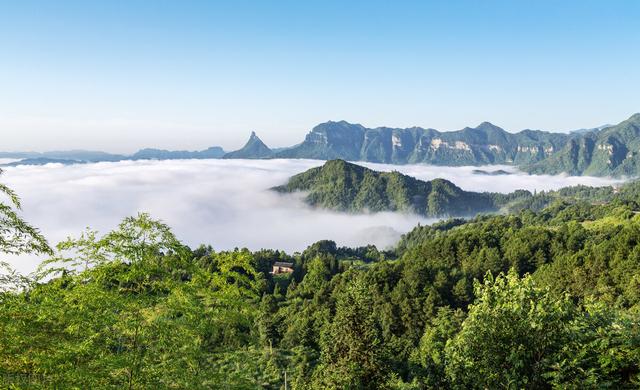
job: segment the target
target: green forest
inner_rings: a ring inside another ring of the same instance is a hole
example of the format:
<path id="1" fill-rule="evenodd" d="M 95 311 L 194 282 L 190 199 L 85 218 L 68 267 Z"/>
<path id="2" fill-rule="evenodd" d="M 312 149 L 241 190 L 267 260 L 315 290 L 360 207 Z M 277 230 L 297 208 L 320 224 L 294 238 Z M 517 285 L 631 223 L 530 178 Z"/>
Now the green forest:
<path id="1" fill-rule="evenodd" d="M 433 388 L 524 389 L 640 388 L 640 186 L 632 184 L 619 191 L 583 188 L 532 195 L 525 204 L 506 213 L 448 220 L 428 226 L 417 226 L 392 250 L 338 247 L 333 241 L 319 241 L 300 253 L 288 254 L 275 249 L 218 251 L 208 245 L 189 249 L 166 225 L 146 213 L 127 218 L 113 231 L 99 232 L 89 229 L 54 246 L 20 216 L 20 201 L 12 190 L 0 184 L 0 251 L 6 254 L 36 254 L 48 259 L 30 276 L 14 272 L 6 262 L 0 275 L 0 384 L 2 388 L 119 389 L 429 389 Z M 271 274 L 274 262 L 292 263 L 292 273 Z"/>
<path id="2" fill-rule="evenodd" d="M 532 192 L 525 190 L 517 190 L 510 193 L 480 192 L 464 191 L 448 180 L 438 178 L 428 181 L 423 181 L 396 171 L 388 172 L 375 171 L 359 165 L 341 160 L 330 160 L 322 165 L 293 176 L 285 184 L 271 189 L 281 193 L 302 193 L 307 204 L 314 207 L 352 213 L 392 211 L 417 214 L 432 217 L 463 217 L 474 216 L 480 213 L 513 213 L 524 210 L 539 211 L 555 202 L 575 202 L 579 201 L 602 204 L 610 202 L 615 198 L 629 201 L 640 199 L 640 182 L 631 182 L 615 186 L 593 187 L 582 185 L 566 187 L 553 191 Z"/>
<path id="3" fill-rule="evenodd" d="M 438 178 L 428 181 L 423 181 L 396 171 L 388 172 L 375 171 L 353 163 L 338 159 L 325 162 L 322 166 L 313 168 L 291 177 L 286 184 L 272 188 L 277 192 L 284 193 L 304 192 L 304 201 L 311 206 L 345 212 L 355 213 L 392 211 L 417 214 L 432 217 L 455 217 L 475 215 L 481 212 L 492 212 L 532 197 L 529 191 L 519 190 L 509 194 L 464 191 L 448 180 Z"/>

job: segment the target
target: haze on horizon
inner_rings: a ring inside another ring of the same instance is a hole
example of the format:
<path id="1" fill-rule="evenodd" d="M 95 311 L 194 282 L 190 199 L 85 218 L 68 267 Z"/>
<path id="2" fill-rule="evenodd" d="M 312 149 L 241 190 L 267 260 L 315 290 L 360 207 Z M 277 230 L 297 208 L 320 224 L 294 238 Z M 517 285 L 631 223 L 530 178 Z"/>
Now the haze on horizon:
<path id="1" fill-rule="evenodd" d="M 300 142 L 309 129 L 320 122 L 342 119 L 367 126 L 420 127 L 454 130 L 488 121 L 513 132 L 528 128 L 563 131 L 620 122 L 640 109 L 640 75 L 634 71 L 640 59 L 639 1 L 620 1 L 456 2 L 306 2 L 168 1 L 146 2 L 6 2 L 0 5 L 0 46 L 4 49 L 0 67 L 0 131 L 3 151 L 16 150 L 96 149 L 127 153 L 142 147 L 195 150 L 218 144 L 229 151 L 241 147 L 252 129 L 271 147 L 288 146 Z"/>

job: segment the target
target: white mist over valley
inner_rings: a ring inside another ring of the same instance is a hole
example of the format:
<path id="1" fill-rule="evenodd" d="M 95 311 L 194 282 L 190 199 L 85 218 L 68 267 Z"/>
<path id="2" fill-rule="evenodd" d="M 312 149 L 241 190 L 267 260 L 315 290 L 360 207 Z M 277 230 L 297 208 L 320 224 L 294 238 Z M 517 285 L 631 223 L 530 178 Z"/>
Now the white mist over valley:
<path id="1" fill-rule="evenodd" d="M 305 204 L 300 196 L 282 195 L 269 190 L 273 186 L 285 183 L 289 177 L 325 162 L 318 160 L 278 159 L 274 160 L 213 160 L 129 161 L 71 165 L 19 166 L 4 169 L 3 182 L 22 196 L 24 218 L 43 232 L 52 245 L 69 236 L 77 236 L 88 226 L 103 233 L 113 228 L 125 217 L 141 212 L 146 212 L 170 225 L 178 237 L 192 247 L 202 244 L 210 244 L 217 250 L 246 247 L 252 250 L 263 248 L 283 249 L 289 252 L 300 251 L 317 240 L 330 239 L 344 246 L 376 245 L 382 248 L 391 246 L 405 233 L 419 223 L 425 224 L 435 221 L 420 216 L 389 212 L 357 215 L 314 209 Z M 422 180 L 445 178 L 466 190 L 475 191 L 510 192 L 517 189 L 542 191 L 580 184 L 595 186 L 609 185 L 621 181 L 608 178 L 526 175 L 504 166 L 476 167 L 448 167 L 421 165 L 394 165 L 359 163 L 372 169 L 383 171 L 396 170 Z M 20 258 L 10 260 L 19 271 L 31 272 L 42 259 Z M 473 174 L 473 169 L 495 170 L 500 168 L 514 173 L 510 175 L 492 176 Z"/>

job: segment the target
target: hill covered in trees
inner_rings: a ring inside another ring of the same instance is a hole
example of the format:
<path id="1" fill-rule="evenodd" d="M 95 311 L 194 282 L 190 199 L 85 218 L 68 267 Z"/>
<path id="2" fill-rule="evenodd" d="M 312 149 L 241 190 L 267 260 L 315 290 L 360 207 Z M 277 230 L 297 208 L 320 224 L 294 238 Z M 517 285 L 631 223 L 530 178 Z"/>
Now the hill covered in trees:
<path id="1" fill-rule="evenodd" d="M 19 198 L 9 188 L 0 185 L 0 250 L 3 254 L 38 253 L 49 257 L 33 275 L 20 275 L 3 262 L 0 283 L 0 385 L 10 388 L 193 388 L 284 389 L 310 389 L 333 388 L 372 389 L 473 388 L 638 388 L 640 381 L 640 191 L 635 183 L 614 191 L 578 187 L 555 194 L 539 211 L 524 209 L 505 215 L 486 215 L 467 220 L 455 219 L 413 229 L 392 251 L 379 251 L 376 247 L 342 248 L 330 241 L 319 241 L 296 255 L 268 249 L 252 252 L 245 249 L 218 252 L 206 245 L 193 249 L 183 244 L 166 225 L 145 214 L 126 218 L 116 229 L 102 234 L 90 229 L 51 248 L 38 230 L 21 219 Z M 293 273 L 270 273 L 275 262 L 292 263 Z"/>
<path id="2" fill-rule="evenodd" d="M 436 179 L 429 181 L 422 181 L 395 171 L 391 172 L 378 172 L 359 165 L 340 160 L 332 160 L 319 167 L 313 168 L 290 178 L 287 184 L 273 188 L 281 193 L 302 192 L 306 193 L 305 200 L 309 205 L 335 210 L 353 212 L 372 211 L 370 212 L 391 211 L 411 212 L 427 216 L 470 216 L 482 212 L 493 212 L 518 199 L 532 197 L 529 191 L 519 191 L 506 195 L 490 193 L 481 193 L 465 191 L 449 181 L 442 179 Z"/>

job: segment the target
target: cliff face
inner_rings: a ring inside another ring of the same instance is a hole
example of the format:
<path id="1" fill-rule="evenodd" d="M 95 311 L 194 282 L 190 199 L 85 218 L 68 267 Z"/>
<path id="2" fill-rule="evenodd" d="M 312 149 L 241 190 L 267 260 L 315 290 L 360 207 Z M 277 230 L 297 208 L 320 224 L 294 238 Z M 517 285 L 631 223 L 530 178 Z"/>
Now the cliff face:
<path id="1" fill-rule="evenodd" d="M 617 125 L 611 126 L 598 131 L 587 132 L 573 138 L 559 151 L 545 160 L 523 167 L 523 169 L 531 173 L 541 173 L 554 174 L 564 172 L 577 175 L 612 176 L 637 176 L 640 172 L 640 114 L 636 114 Z"/>
<path id="2" fill-rule="evenodd" d="M 452 132 L 440 132 L 434 129 L 412 128 L 403 129 L 386 127 L 369 129 L 357 124 L 351 124 L 343 121 L 323 123 L 313 128 L 302 144 L 275 154 L 279 157 L 288 158 L 343 159 L 395 164 L 418 163 L 427 163 L 437 165 L 475 165 L 503 163 L 508 164 L 528 163 L 542 160 L 565 145 L 570 136 L 529 130 L 514 134 L 509 133 L 498 127 L 486 122 L 475 128 L 467 128 Z"/>

